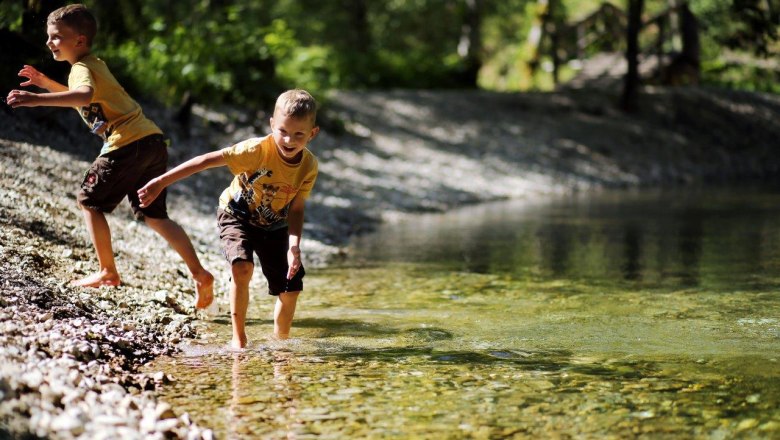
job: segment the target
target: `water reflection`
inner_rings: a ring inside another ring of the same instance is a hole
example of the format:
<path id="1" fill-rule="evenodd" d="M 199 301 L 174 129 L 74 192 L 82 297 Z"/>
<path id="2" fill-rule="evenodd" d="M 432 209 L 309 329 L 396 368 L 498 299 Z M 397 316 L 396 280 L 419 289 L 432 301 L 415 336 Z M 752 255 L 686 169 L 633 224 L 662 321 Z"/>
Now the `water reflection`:
<path id="1" fill-rule="evenodd" d="M 683 274 L 681 282 L 682 286 L 697 286 L 699 283 L 699 269 L 703 244 L 703 217 L 684 212 L 677 236 L 678 237 L 680 260 Z"/>
<path id="2" fill-rule="evenodd" d="M 736 277 L 749 278 L 780 261 L 777 247 L 768 246 L 766 241 L 777 242 L 780 235 L 780 197 L 772 192 L 718 189 L 666 192 L 608 193 L 563 199 L 551 203 L 505 202 L 470 207 L 443 215 L 425 215 L 382 227 L 377 233 L 357 238 L 349 249 L 357 260 L 380 261 L 409 261 L 430 263 L 447 270 L 461 270 L 476 273 L 505 273 L 513 275 L 600 280 L 618 277 L 626 281 L 649 285 L 689 287 L 713 286 Z"/>
<path id="3" fill-rule="evenodd" d="M 241 428 L 245 419 L 243 409 L 243 405 L 248 403 L 245 399 L 246 396 L 241 392 L 252 388 L 247 387 L 249 379 L 241 376 L 241 365 L 242 355 L 236 352 L 233 356 L 233 363 L 231 381 L 231 397 L 229 409 L 229 413 L 230 419 L 227 424 L 229 428 L 229 436 L 233 438 L 238 438 L 241 436 L 252 434 Z"/>
<path id="4" fill-rule="evenodd" d="M 624 249 L 622 269 L 624 279 L 629 280 L 637 280 L 641 279 L 642 265 L 641 261 L 643 256 L 642 251 L 641 232 L 637 224 L 629 223 L 624 231 Z"/>
<path id="5" fill-rule="evenodd" d="M 566 274 L 570 269 L 569 255 L 573 248 L 573 242 L 572 237 L 574 229 L 560 224 L 552 224 L 540 229 L 539 238 L 548 244 L 541 246 L 540 259 L 540 265 L 556 277 L 560 277 Z"/>

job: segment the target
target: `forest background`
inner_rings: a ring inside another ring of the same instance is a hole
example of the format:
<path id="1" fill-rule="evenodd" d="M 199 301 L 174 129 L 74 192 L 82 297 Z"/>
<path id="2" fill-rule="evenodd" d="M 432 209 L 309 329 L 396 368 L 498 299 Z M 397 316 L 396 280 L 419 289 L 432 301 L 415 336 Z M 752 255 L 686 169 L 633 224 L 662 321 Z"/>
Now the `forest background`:
<path id="1" fill-rule="evenodd" d="M 627 53 L 634 38 L 640 63 L 657 56 L 654 80 L 675 83 L 662 75 L 663 64 L 672 65 L 677 55 L 691 49 L 679 29 L 684 26 L 683 7 L 694 16 L 696 83 L 772 93 L 780 92 L 780 43 L 778 39 L 780 4 L 775 0 L 623 0 L 604 3 L 598 0 L 305 0 L 198 0 L 166 2 L 144 0 L 86 1 L 101 23 L 94 52 L 108 60 L 115 75 L 130 92 L 172 107 L 196 101 L 205 104 L 228 103 L 247 106 L 266 106 L 283 88 L 303 87 L 320 97 L 331 89 L 479 89 L 506 92 L 551 90 L 577 77 L 588 59 L 602 52 Z M 46 0 L 2 0 L 0 10 L 0 44 L 4 60 L 0 68 L 0 83 L 5 91 L 17 86 L 16 72 L 21 64 L 33 64 L 63 81 L 69 67 L 53 61 L 45 47 L 45 19 L 50 11 L 69 2 Z M 640 17 L 632 38 L 629 16 Z"/>

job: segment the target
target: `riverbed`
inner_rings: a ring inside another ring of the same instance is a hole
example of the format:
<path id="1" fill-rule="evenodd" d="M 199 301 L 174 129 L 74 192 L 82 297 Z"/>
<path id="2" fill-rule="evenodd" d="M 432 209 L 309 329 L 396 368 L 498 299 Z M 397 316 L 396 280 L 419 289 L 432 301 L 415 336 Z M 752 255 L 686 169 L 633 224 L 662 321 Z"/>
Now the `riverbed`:
<path id="1" fill-rule="evenodd" d="M 780 300 L 776 294 L 780 280 L 780 195 L 764 188 L 612 192 L 566 196 L 544 202 L 507 202 L 478 205 L 444 214 L 415 215 L 381 226 L 376 233 L 355 238 L 343 264 L 308 272 L 291 340 L 272 340 L 272 299 L 256 288 L 250 305 L 249 348 L 238 353 L 225 348 L 231 326 L 227 314 L 212 316 L 202 339 L 184 344 L 180 356 L 160 358 L 148 368 L 165 371 L 175 381 L 159 390 L 162 398 L 223 438 L 244 438 L 248 436 L 351 438 L 510 438 L 540 437 L 622 438 L 643 434 L 663 438 L 769 438 L 780 434 Z"/>

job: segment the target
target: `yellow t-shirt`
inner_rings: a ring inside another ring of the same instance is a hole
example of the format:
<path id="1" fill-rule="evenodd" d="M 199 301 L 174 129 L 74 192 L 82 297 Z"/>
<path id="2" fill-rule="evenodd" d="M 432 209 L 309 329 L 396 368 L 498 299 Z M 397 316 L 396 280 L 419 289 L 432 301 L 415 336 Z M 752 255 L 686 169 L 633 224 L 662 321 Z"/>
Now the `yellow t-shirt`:
<path id="1" fill-rule="evenodd" d="M 94 55 L 89 55 L 72 65 L 68 80 L 68 86 L 71 91 L 83 85 L 91 87 L 93 91 L 92 101 L 89 105 L 76 109 L 89 127 L 92 132 L 100 136 L 104 141 L 100 154 L 105 154 L 149 135 L 162 133 L 161 129 L 144 115 L 139 104 L 129 96 L 111 73 L 105 63 Z"/>
<path id="2" fill-rule="evenodd" d="M 268 135 L 262 138 L 252 138 L 223 149 L 222 154 L 229 169 L 235 176 L 230 185 L 220 196 L 219 204 L 220 208 L 240 219 L 262 228 L 273 230 L 287 226 L 287 216 L 291 202 L 296 197 L 308 198 L 313 187 L 318 173 L 318 163 L 316 157 L 305 147 L 301 161 L 296 164 L 289 164 L 282 159 L 272 136 Z"/>

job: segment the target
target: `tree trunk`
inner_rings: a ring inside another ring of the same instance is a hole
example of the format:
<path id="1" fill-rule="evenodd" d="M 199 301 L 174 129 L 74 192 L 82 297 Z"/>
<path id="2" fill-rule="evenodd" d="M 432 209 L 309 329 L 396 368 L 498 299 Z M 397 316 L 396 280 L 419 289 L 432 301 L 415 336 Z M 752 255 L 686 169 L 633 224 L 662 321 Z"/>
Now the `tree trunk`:
<path id="1" fill-rule="evenodd" d="M 365 55 L 369 53 L 372 45 L 368 19 L 368 8 L 365 0 L 347 0 L 343 2 L 347 12 L 350 26 L 349 33 L 350 47 L 361 55 Z"/>
<path id="2" fill-rule="evenodd" d="M 549 0 L 548 9 L 548 18 L 544 21 L 546 21 L 547 32 L 550 37 L 550 51 L 553 65 L 552 68 L 552 73 L 554 84 L 557 88 L 559 81 L 559 69 L 560 65 L 559 54 L 559 38 L 557 22 L 555 14 L 557 6 L 556 0 Z"/>
<path id="3" fill-rule="evenodd" d="M 680 35 L 680 24 L 679 15 L 672 12 L 677 10 L 679 2 L 676 0 L 668 0 L 667 3 L 669 13 L 668 15 L 669 35 L 671 36 Z M 679 43 L 676 38 L 672 37 L 669 41 L 669 50 L 672 52 L 679 52 Z"/>
<path id="4" fill-rule="evenodd" d="M 698 76 L 700 69 L 700 51 L 699 28 L 698 21 L 686 2 L 679 8 L 681 37 L 682 43 L 682 55 L 685 59 L 695 70 Z"/>
<path id="5" fill-rule="evenodd" d="M 624 81 L 624 88 L 621 103 L 622 109 L 627 112 L 634 112 L 638 110 L 639 104 L 639 91 L 640 81 L 638 69 L 638 63 L 639 47 L 638 36 L 641 25 L 641 19 L 644 0 L 629 0 L 629 13 L 627 31 L 627 41 L 626 58 L 628 69 Z"/>
<path id="6" fill-rule="evenodd" d="M 664 46 L 667 36 L 667 18 L 661 15 L 658 19 L 656 24 L 658 28 L 658 34 L 655 46 L 655 53 L 657 60 L 657 67 L 654 76 L 656 81 L 660 81 L 662 76 L 665 55 L 664 50 Z"/>
<path id="7" fill-rule="evenodd" d="M 350 51 L 342 56 L 342 60 L 349 65 L 347 77 L 350 84 L 359 84 L 363 81 L 371 82 L 375 75 L 371 70 L 373 54 L 371 49 L 373 45 L 368 16 L 368 5 L 365 0 L 342 0 L 342 4 L 346 13 L 346 27 L 343 31 L 345 42 Z"/>
<path id="8" fill-rule="evenodd" d="M 531 55 L 528 64 L 531 76 L 533 76 L 539 64 L 542 50 L 542 46 L 545 36 L 547 19 L 550 17 L 549 10 L 549 4 L 548 0 L 537 0 L 537 15 L 531 28 L 527 40 L 528 44 L 531 48 Z"/>
<path id="9" fill-rule="evenodd" d="M 465 8 L 459 43 L 457 49 L 459 55 L 463 61 L 464 68 L 463 75 L 461 82 L 464 86 L 477 88 L 478 75 L 482 65 L 479 53 L 481 49 L 481 36 L 482 6 L 483 0 L 464 0 Z"/>

